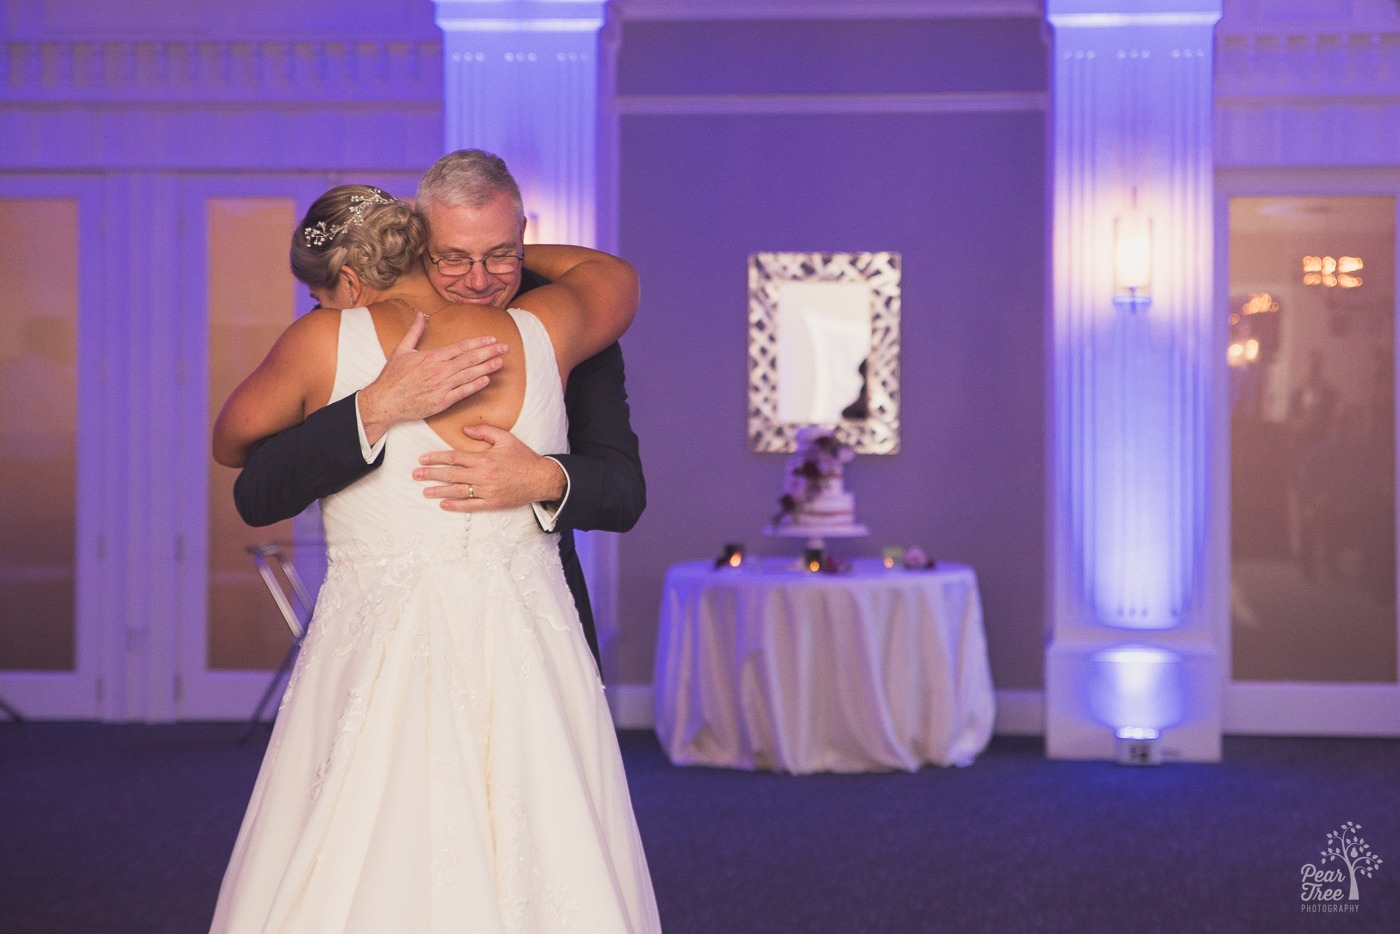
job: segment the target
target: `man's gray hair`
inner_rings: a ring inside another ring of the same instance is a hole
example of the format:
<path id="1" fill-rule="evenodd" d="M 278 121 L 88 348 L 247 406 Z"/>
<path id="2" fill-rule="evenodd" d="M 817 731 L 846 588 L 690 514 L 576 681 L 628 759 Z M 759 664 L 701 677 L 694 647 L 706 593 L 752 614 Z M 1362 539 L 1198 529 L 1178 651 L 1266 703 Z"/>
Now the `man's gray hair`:
<path id="1" fill-rule="evenodd" d="M 446 154 L 437 160 L 424 175 L 417 189 L 416 198 L 418 210 L 426 214 L 432 201 L 448 206 L 462 206 L 480 207 L 504 192 L 511 197 L 518 217 L 524 219 L 523 203 L 518 185 L 503 160 L 497 155 L 477 149 L 463 149 Z"/>

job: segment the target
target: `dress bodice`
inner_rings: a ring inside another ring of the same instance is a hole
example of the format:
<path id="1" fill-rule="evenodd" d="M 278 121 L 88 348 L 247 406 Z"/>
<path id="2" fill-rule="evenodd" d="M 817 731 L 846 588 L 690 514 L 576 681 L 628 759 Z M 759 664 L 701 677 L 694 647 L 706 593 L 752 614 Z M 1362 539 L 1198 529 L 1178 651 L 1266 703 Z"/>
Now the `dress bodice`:
<path id="1" fill-rule="evenodd" d="M 437 500 L 426 499 L 421 492 L 429 483 L 412 478 L 421 453 L 450 447 L 425 421 L 398 422 L 388 430 L 383 464 L 361 479 L 322 501 L 322 518 L 332 560 L 354 552 L 393 552 L 424 547 L 441 559 L 455 558 L 470 538 L 480 543 L 473 549 L 482 555 L 486 539 L 515 540 L 533 531 L 552 549 L 554 540 L 540 532 L 531 507 L 467 514 L 444 511 Z M 509 428 L 518 439 L 539 453 L 567 452 L 567 427 L 562 386 L 550 337 L 539 320 L 528 311 L 510 309 L 520 334 L 522 347 L 511 350 L 513 355 L 523 352 L 526 371 L 525 394 L 516 424 Z M 336 374 L 330 402 L 336 401 L 370 384 L 387 362 L 367 308 L 355 308 L 341 312 Z"/>

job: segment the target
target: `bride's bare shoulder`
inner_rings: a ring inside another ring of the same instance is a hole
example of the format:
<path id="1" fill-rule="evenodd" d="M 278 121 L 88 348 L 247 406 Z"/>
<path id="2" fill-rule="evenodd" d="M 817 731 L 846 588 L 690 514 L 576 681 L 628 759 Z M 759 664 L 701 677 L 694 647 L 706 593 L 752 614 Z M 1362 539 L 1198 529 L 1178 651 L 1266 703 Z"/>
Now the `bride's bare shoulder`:
<path id="1" fill-rule="evenodd" d="M 327 346 L 334 348 L 337 340 L 341 317 L 341 310 L 317 308 L 296 318 L 287 328 L 279 339 L 274 350 L 285 353 L 302 354 L 309 351 L 324 350 Z"/>
<path id="2" fill-rule="evenodd" d="M 466 338 L 489 335 L 502 339 L 507 339 L 516 332 L 514 320 L 507 310 L 491 306 L 468 304 L 449 304 L 432 312 L 429 316 L 426 338 L 433 343 L 446 343 Z"/>

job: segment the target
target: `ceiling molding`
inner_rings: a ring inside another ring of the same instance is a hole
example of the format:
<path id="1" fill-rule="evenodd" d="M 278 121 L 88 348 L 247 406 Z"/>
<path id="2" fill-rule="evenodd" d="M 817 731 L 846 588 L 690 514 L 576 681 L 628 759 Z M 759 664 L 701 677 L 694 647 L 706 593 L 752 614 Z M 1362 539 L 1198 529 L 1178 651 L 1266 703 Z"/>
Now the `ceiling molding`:
<path id="1" fill-rule="evenodd" d="M 613 5 L 625 21 L 658 20 L 744 20 L 925 19 L 947 18 L 970 19 L 1020 17 L 1040 19 L 1044 14 L 1043 0 L 613 0 Z"/>
<path id="2" fill-rule="evenodd" d="M 625 116 L 726 115 L 797 115 L 978 113 L 1043 112 L 1048 110 L 1048 96 L 1040 92 L 1008 93 L 800 94 L 644 95 L 619 96 L 614 103 L 615 112 Z"/>

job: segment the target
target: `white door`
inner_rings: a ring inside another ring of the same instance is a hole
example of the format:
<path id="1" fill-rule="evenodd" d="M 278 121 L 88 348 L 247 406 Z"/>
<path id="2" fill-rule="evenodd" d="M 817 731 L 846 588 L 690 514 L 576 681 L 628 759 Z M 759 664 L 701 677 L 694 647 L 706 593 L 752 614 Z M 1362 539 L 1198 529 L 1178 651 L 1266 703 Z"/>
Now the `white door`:
<path id="1" fill-rule="evenodd" d="M 239 519 L 231 501 L 235 471 L 214 464 L 208 450 L 212 421 L 227 394 L 252 370 L 295 316 L 313 305 L 288 273 L 287 254 L 293 226 L 325 184 L 323 177 L 193 176 L 180 180 L 181 260 L 185 289 L 179 304 L 187 311 L 178 320 L 183 361 L 171 390 L 180 401 L 180 436 L 173 438 L 173 475 L 184 479 L 178 523 L 180 533 L 177 624 L 168 635 L 174 669 L 172 691 L 173 715 L 180 719 L 247 717 L 291 643 L 290 633 L 254 566 L 248 547 L 266 539 L 316 538 L 307 521 L 287 521 L 262 529 L 249 529 Z"/>
<path id="2" fill-rule="evenodd" d="M 99 426 L 113 415 L 106 381 L 110 368 L 97 326 L 102 316 L 101 182 L 88 176 L 0 176 L 0 280 L 6 283 L 6 302 L 0 306 L 0 538 L 0 717 L 93 718 L 102 714 L 104 623 L 113 609 L 101 598 L 118 562 L 107 514 L 79 506 L 96 500 L 105 484 Z"/>
<path id="3" fill-rule="evenodd" d="M 1304 184 L 1283 186 L 1274 177 L 1267 185 L 1229 184 L 1223 203 L 1229 259 L 1223 308 L 1230 317 L 1231 682 L 1227 690 L 1226 730 L 1239 733 L 1400 736 L 1400 658 L 1396 605 L 1396 382 L 1395 378 L 1396 186 L 1368 186 L 1364 180 L 1342 181 L 1343 194 Z"/>

